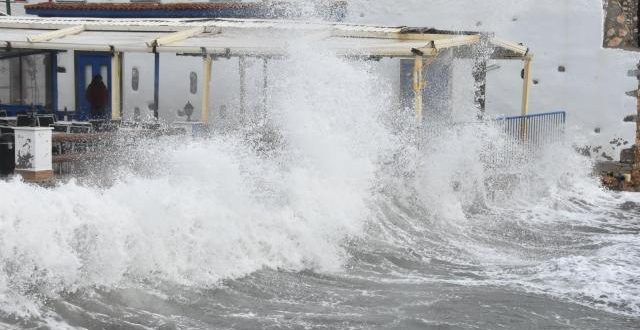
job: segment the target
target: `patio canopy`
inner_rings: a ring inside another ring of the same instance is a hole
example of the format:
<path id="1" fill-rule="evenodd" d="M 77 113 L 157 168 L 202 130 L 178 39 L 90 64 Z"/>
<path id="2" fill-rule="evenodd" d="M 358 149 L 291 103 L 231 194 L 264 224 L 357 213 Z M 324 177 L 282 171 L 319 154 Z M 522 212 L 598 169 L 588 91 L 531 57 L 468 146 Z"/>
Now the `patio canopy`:
<path id="1" fill-rule="evenodd" d="M 298 37 L 309 40 L 320 49 L 326 50 L 342 56 L 391 57 L 436 56 L 441 50 L 454 49 L 463 54 L 473 46 L 483 43 L 495 47 L 493 58 L 522 59 L 528 54 L 528 48 L 518 43 L 501 40 L 488 33 L 461 31 L 447 31 L 430 28 L 391 27 L 340 23 L 253 19 L 120 19 L 14 17 L 0 17 L 0 48 L 17 49 L 74 50 L 120 52 L 163 52 L 219 56 L 250 56 L 265 57 L 285 55 Z"/>

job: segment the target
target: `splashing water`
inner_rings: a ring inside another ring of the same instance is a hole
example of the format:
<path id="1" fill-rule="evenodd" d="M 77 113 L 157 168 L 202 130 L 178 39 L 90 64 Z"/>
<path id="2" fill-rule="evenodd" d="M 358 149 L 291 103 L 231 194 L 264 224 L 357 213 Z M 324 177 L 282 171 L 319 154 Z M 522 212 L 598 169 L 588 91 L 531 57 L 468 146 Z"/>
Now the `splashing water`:
<path id="1" fill-rule="evenodd" d="M 12 179 L 0 183 L 0 321 L 17 326 L 79 327 L 312 328 L 357 328 L 490 327 L 522 325 L 625 328 L 640 319 L 640 288 L 636 276 L 640 271 L 640 197 L 603 191 L 590 174 L 591 164 L 562 143 L 550 146 L 534 157 L 523 157 L 506 164 L 489 156 L 509 141 L 491 122 L 442 127 L 437 134 L 424 134 L 412 124 L 412 112 L 401 109 L 379 64 L 343 60 L 308 45 L 303 37 L 292 45 L 290 57 L 273 66 L 267 110 L 238 130 L 190 141 L 168 137 L 140 143 L 127 151 L 135 161 L 117 168 L 109 185 L 72 180 L 47 189 Z"/>

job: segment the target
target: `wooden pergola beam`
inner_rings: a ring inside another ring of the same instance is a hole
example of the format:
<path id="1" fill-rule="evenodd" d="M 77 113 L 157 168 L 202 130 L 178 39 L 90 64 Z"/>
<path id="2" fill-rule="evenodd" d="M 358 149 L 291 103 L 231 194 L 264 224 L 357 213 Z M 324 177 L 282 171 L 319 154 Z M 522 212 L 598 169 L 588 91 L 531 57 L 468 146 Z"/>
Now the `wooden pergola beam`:
<path id="1" fill-rule="evenodd" d="M 440 50 L 448 48 L 469 45 L 478 43 L 481 39 L 481 35 L 468 35 L 464 36 L 458 36 L 450 38 L 437 39 L 432 41 L 433 48 Z"/>
<path id="2" fill-rule="evenodd" d="M 66 36 L 77 34 L 82 32 L 86 29 L 85 25 L 79 25 L 52 31 L 47 32 L 31 36 L 29 36 L 26 38 L 29 43 L 33 43 L 49 41 L 49 40 L 62 38 Z"/>
<path id="3" fill-rule="evenodd" d="M 507 41 L 497 38 L 494 37 L 489 39 L 489 43 L 497 47 L 509 50 L 519 55 L 523 56 L 527 54 L 529 50 L 528 47 L 518 43 Z"/>
<path id="4" fill-rule="evenodd" d="M 146 44 L 150 47 L 154 46 L 158 47 L 167 45 L 187 39 L 207 32 L 207 26 L 199 26 L 197 27 L 188 29 L 176 32 L 174 32 L 156 39 Z"/>

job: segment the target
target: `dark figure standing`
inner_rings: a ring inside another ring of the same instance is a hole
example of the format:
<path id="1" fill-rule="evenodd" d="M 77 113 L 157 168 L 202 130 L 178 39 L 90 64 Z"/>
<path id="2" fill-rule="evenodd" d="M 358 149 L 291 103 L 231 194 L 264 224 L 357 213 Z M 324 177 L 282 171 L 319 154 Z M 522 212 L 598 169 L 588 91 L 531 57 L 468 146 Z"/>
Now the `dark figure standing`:
<path id="1" fill-rule="evenodd" d="M 91 107 L 91 114 L 92 118 L 97 119 L 101 119 L 106 118 L 105 109 L 107 105 L 108 101 L 109 93 L 107 88 L 103 81 L 102 75 L 98 74 L 93 79 L 88 87 L 86 91 L 86 98 L 89 103 Z"/>

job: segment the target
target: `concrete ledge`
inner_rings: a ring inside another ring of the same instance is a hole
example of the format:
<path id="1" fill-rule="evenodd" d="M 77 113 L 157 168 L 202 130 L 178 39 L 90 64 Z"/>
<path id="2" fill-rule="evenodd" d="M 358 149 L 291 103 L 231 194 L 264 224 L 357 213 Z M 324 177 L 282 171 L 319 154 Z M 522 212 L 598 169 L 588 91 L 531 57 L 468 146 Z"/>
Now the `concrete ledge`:
<path id="1" fill-rule="evenodd" d="M 47 181 L 53 178 L 54 175 L 53 170 L 36 171 L 26 170 L 22 170 L 16 169 L 15 172 L 20 175 L 21 175 L 25 182 L 38 182 Z"/>

